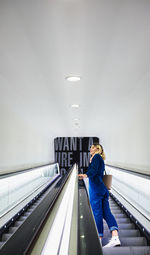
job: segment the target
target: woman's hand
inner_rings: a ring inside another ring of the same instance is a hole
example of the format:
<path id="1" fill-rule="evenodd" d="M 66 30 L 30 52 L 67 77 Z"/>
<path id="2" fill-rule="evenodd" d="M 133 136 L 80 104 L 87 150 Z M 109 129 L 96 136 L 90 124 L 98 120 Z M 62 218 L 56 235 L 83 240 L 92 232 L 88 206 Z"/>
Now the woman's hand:
<path id="1" fill-rule="evenodd" d="M 83 178 L 87 178 L 87 175 L 85 174 L 78 174 L 79 179 L 82 180 Z"/>
<path id="2" fill-rule="evenodd" d="M 94 155 L 90 157 L 90 164 L 92 161 L 92 159 Z"/>

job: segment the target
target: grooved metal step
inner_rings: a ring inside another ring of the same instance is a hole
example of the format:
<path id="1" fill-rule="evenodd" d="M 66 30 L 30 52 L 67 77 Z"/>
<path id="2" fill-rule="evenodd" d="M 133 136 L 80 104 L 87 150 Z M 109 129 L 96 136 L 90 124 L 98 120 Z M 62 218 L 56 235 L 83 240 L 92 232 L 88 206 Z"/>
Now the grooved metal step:
<path id="1" fill-rule="evenodd" d="M 114 209 L 110 211 L 114 214 L 117 213 L 115 214 L 119 213 L 122 213 L 122 210 L 120 209 Z"/>
<path id="2" fill-rule="evenodd" d="M 136 229 L 135 224 L 131 223 L 127 223 L 123 224 L 118 224 L 118 228 L 122 230 L 127 229 L 135 229 L 135 227 Z M 107 229 L 105 230 L 109 229 L 106 223 L 104 225 L 104 229 Z"/>
<path id="3" fill-rule="evenodd" d="M 0 248 L 3 244 L 4 245 L 5 242 L 0 242 Z"/>
<path id="4" fill-rule="evenodd" d="M 120 209 L 123 210 L 118 206 L 112 205 L 114 206 L 110 205 L 111 210 L 116 210 Z"/>
<path id="5" fill-rule="evenodd" d="M 147 245 L 147 241 L 145 237 L 120 237 L 121 244 L 121 248 L 123 246 L 145 246 Z M 110 238 L 103 238 L 102 240 L 102 244 L 103 246 L 107 244 L 109 242 Z"/>
<path id="6" fill-rule="evenodd" d="M 28 217 L 31 213 L 32 212 L 27 212 L 22 215 Z"/>
<path id="7" fill-rule="evenodd" d="M 103 255 L 111 255 L 109 254 L 114 255 L 150 255 L 150 247 L 146 246 L 139 246 L 135 247 L 135 246 L 133 247 L 119 247 L 107 248 L 103 248 Z"/>
<path id="8" fill-rule="evenodd" d="M 116 219 L 121 218 L 127 218 L 129 217 L 125 214 L 121 213 L 122 214 L 114 214 L 114 215 Z"/>
<path id="9" fill-rule="evenodd" d="M 3 234 L 1 240 L 1 241 L 5 241 L 4 242 L 8 240 L 10 238 L 11 234 Z"/>
<path id="10" fill-rule="evenodd" d="M 139 237 L 140 235 L 140 231 L 138 229 L 134 229 L 122 230 L 119 229 L 119 237 Z M 105 230 L 104 235 L 104 237 L 111 237 L 111 232 L 109 230 Z"/>
<path id="11" fill-rule="evenodd" d="M 14 225 L 14 227 L 16 227 L 20 226 L 23 222 L 24 221 L 19 221 L 21 220 L 17 221 L 16 221 Z"/>
<path id="12" fill-rule="evenodd" d="M 21 216 L 19 219 L 19 221 L 23 221 L 28 217 L 24 216 Z"/>
<path id="13" fill-rule="evenodd" d="M 131 222 L 130 218 L 118 218 L 117 221 L 118 225 L 120 223 L 131 223 Z"/>
<path id="14" fill-rule="evenodd" d="M 16 227 L 10 227 L 9 229 L 9 233 L 11 233 L 11 234 L 15 232 L 18 228 Z"/>

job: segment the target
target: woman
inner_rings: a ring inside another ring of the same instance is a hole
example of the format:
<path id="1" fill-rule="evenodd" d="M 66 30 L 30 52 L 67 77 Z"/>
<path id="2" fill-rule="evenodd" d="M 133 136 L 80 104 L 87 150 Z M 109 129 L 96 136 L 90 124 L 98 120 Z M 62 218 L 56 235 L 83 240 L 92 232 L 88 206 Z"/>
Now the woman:
<path id="1" fill-rule="evenodd" d="M 79 174 L 79 178 L 84 178 L 88 177 L 89 179 L 89 192 L 90 202 L 93 212 L 97 227 L 100 239 L 101 240 L 103 236 L 103 218 L 105 219 L 110 230 L 112 234 L 112 237 L 107 245 L 103 246 L 105 247 L 109 247 L 120 246 L 120 242 L 118 234 L 118 226 L 116 221 L 110 210 L 109 203 L 108 198 L 109 200 L 109 194 L 108 190 L 104 184 L 103 181 L 104 171 L 105 167 L 104 163 L 105 157 L 104 151 L 102 145 L 98 144 L 93 144 L 90 149 L 90 156 L 91 154 L 90 162 L 87 173 L 85 174 Z"/>

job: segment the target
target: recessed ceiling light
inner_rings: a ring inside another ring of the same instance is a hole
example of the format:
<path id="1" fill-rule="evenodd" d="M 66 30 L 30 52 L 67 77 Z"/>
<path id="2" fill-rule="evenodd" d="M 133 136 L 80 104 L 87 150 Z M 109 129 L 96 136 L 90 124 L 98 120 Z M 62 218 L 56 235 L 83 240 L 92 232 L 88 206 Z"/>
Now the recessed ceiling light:
<path id="1" fill-rule="evenodd" d="M 69 81 L 74 82 L 78 81 L 82 78 L 81 77 L 77 76 L 67 76 L 65 79 Z"/>
<path id="2" fill-rule="evenodd" d="M 77 118 L 72 119 L 75 121 L 79 121 L 79 119 Z"/>
<path id="3" fill-rule="evenodd" d="M 72 104 L 71 107 L 74 108 L 78 108 L 79 106 L 79 104 Z"/>

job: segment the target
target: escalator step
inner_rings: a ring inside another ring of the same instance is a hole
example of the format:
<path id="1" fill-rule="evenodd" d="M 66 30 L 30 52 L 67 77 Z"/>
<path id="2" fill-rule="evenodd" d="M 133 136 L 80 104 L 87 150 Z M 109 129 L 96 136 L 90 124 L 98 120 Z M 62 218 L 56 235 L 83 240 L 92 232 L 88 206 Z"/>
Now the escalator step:
<path id="1" fill-rule="evenodd" d="M 18 228 L 16 227 L 10 227 L 9 229 L 9 233 L 11 233 L 11 234 L 15 232 Z"/>
<path id="2" fill-rule="evenodd" d="M 32 213 L 33 211 L 31 208 L 26 211 Z"/>
<path id="3" fill-rule="evenodd" d="M 119 230 L 119 236 L 122 237 L 139 237 L 140 235 L 140 231 L 136 229 L 131 230 L 133 229 L 128 229 L 126 230 Z M 111 237 L 111 232 L 108 230 L 107 229 L 104 233 L 104 237 Z"/>
<path id="4" fill-rule="evenodd" d="M 4 243 L 6 242 L 0 242 L 0 248 Z"/>
<path id="5" fill-rule="evenodd" d="M 16 221 L 14 225 L 14 227 L 16 227 L 20 226 L 23 222 L 24 221 Z"/>
<path id="6" fill-rule="evenodd" d="M 33 210 L 38 206 L 34 204 L 35 205 L 30 206 L 30 209 L 33 213 Z"/>
<path id="7" fill-rule="evenodd" d="M 117 214 L 114 214 L 114 215 L 116 219 L 119 218 L 127 218 L 129 217 L 125 214 L 121 213 Z"/>
<path id="8" fill-rule="evenodd" d="M 131 222 L 130 218 L 118 218 L 117 221 L 118 225 L 120 223 L 131 223 Z"/>
<path id="9" fill-rule="evenodd" d="M 31 213 L 32 212 L 26 212 L 22 215 L 28 217 Z"/>
<path id="10" fill-rule="evenodd" d="M 37 201 L 33 203 L 28 209 L 30 210 L 31 209 L 32 210 L 37 207 L 37 206 L 39 203 L 39 201 Z"/>
<path id="11" fill-rule="evenodd" d="M 123 210 L 119 209 L 113 209 L 111 210 L 113 214 L 116 213 L 124 213 Z"/>
<path id="12" fill-rule="evenodd" d="M 9 234 L 3 234 L 1 240 L 3 241 L 7 241 L 11 236 L 11 234 L 7 233 Z"/>
<path id="13" fill-rule="evenodd" d="M 126 229 L 135 229 L 135 227 L 136 229 L 135 224 L 131 223 L 127 223 L 123 224 L 118 224 L 118 227 L 120 230 L 123 229 L 121 230 Z M 106 223 L 104 225 L 104 229 L 108 229 L 108 227 Z"/>
<path id="14" fill-rule="evenodd" d="M 145 246 L 147 245 L 147 241 L 145 237 L 120 237 L 121 245 L 122 246 Z M 107 244 L 109 242 L 110 238 L 103 238 L 102 240 L 102 244 L 103 246 Z"/>
<path id="15" fill-rule="evenodd" d="M 26 220 L 27 217 L 25 216 L 21 216 L 19 219 L 19 221 L 23 221 Z"/>
<path id="16" fill-rule="evenodd" d="M 135 247 L 119 247 L 107 248 L 103 248 L 103 255 L 150 255 L 150 247 L 146 246 L 139 246 Z"/>
<path id="17" fill-rule="evenodd" d="M 121 210 L 123 209 L 118 206 L 116 206 L 112 205 L 114 206 L 110 205 L 111 210 L 115 210 L 116 208 L 116 210 L 121 209 Z"/>

